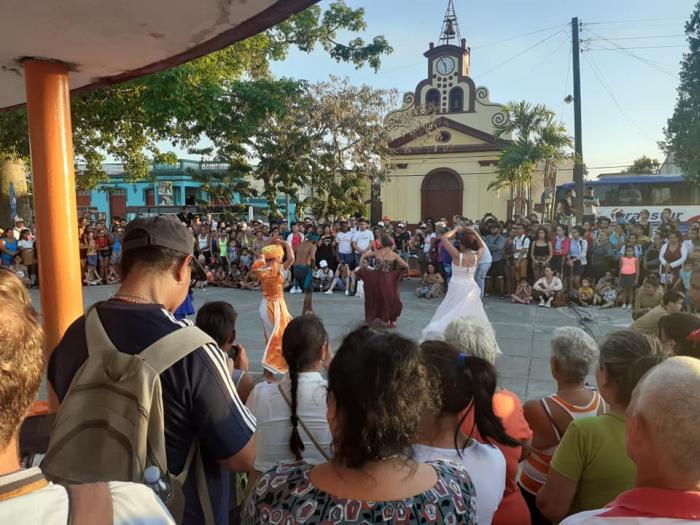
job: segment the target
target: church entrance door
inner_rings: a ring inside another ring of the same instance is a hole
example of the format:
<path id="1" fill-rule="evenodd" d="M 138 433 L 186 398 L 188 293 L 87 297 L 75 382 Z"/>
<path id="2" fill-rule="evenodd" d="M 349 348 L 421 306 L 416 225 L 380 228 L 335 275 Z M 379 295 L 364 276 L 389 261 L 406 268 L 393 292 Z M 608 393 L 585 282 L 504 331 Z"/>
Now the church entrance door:
<path id="1" fill-rule="evenodd" d="M 421 219 L 432 218 L 436 220 L 443 217 L 447 219 L 450 224 L 454 215 L 462 215 L 463 205 L 463 184 L 461 176 L 456 172 L 448 168 L 441 168 L 432 171 L 426 175 L 422 182 L 421 193 Z"/>

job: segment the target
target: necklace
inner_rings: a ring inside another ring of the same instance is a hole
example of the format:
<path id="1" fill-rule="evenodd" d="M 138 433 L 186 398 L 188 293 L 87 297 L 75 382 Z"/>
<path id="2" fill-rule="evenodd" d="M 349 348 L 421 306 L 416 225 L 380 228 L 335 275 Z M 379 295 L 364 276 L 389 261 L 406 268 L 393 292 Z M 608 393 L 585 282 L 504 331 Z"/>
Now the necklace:
<path id="1" fill-rule="evenodd" d="M 132 304 L 158 304 L 157 302 L 147 298 L 141 296 L 128 294 L 115 294 L 110 300 Z"/>

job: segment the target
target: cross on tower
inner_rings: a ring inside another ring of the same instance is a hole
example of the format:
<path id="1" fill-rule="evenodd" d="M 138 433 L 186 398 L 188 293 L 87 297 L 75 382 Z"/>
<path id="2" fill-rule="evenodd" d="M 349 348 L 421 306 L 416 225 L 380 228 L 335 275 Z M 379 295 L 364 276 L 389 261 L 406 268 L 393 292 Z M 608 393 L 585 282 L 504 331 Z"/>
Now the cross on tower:
<path id="1" fill-rule="evenodd" d="M 441 34 L 439 41 L 439 45 L 447 45 L 451 44 L 453 40 L 457 43 L 461 41 L 461 36 L 457 19 L 454 7 L 453 0 L 449 0 L 443 22 Z"/>

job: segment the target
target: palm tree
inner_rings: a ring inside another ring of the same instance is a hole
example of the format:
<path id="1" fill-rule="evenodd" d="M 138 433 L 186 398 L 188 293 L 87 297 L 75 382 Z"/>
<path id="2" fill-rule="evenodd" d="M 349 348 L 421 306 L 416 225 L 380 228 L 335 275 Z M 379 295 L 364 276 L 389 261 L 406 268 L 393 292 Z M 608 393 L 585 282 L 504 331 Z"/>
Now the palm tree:
<path id="1" fill-rule="evenodd" d="M 555 113 L 542 104 L 533 105 L 526 101 L 515 102 L 511 101 L 502 107 L 509 117 L 501 124 L 497 126 L 495 134 L 498 138 L 512 137 L 512 142 L 502 150 L 499 156 L 499 162 L 496 173 L 496 180 L 487 187 L 492 190 L 509 190 L 513 214 L 524 215 L 532 211 L 532 185 L 534 177 L 540 166 L 544 166 L 543 173 L 548 173 L 552 164 L 566 157 L 565 149 L 572 146 L 572 138 L 566 134 L 565 126 L 555 120 Z"/>

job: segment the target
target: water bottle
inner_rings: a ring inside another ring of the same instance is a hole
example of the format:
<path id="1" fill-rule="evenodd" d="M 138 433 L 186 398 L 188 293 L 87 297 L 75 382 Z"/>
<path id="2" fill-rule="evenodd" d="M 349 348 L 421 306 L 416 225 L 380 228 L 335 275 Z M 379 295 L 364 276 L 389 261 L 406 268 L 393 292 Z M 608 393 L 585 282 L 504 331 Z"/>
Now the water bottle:
<path id="1" fill-rule="evenodd" d="M 157 466 L 149 466 L 144 471 L 144 483 L 153 490 L 156 495 L 164 502 L 168 501 L 173 491 L 168 479 L 163 478 L 159 469 Z"/>

